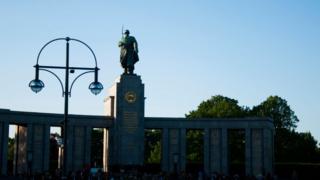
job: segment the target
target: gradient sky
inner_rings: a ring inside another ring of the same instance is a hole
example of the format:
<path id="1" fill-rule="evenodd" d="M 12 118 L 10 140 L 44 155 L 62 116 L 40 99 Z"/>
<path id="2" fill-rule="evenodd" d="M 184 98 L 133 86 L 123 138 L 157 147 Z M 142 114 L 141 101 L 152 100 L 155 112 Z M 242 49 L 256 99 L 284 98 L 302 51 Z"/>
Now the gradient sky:
<path id="1" fill-rule="evenodd" d="M 218 94 L 238 100 L 240 105 L 252 107 L 259 104 L 271 95 L 277 95 L 285 99 L 299 118 L 298 131 L 309 131 L 320 141 L 320 81 L 320 1 L 298 1 L 293 0 L 255 1 L 246 0 L 242 1 L 184 0 L 138 1 L 82 1 L 78 0 L 34 1 L 17 1 L 1 0 L 0 5 L 0 41 L 0 77 L 1 83 L 0 108 L 23 111 L 63 113 L 64 103 L 58 81 L 50 74 L 41 71 L 40 78 L 47 86 L 38 94 L 33 93 L 27 85 L 34 77 L 34 67 L 38 52 L 45 43 L 56 38 L 68 36 L 79 39 L 89 44 L 96 54 L 100 69 L 99 79 L 106 89 L 96 97 L 88 91 L 88 86 L 93 79 L 93 74 L 80 78 L 75 84 L 69 104 L 70 114 L 104 115 L 103 100 L 107 95 L 107 90 L 122 72 L 119 62 L 119 49 L 116 45 L 121 37 L 121 26 L 128 28 L 138 41 L 140 60 L 136 65 L 136 73 L 141 76 L 145 86 L 146 106 L 146 116 L 167 117 L 182 117 L 190 111 L 196 109 L 200 102 Z M 65 61 L 65 42 L 58 42 L 52 44 L 45 49 L 40 59 L 41 65 L 63 65 Z M 70 60 L 72 66 L 93 66 L 93 58 L 86 48 L 76 43 L 70 43 Z M 63 78 L 63 72 L 55 72 Z"/>

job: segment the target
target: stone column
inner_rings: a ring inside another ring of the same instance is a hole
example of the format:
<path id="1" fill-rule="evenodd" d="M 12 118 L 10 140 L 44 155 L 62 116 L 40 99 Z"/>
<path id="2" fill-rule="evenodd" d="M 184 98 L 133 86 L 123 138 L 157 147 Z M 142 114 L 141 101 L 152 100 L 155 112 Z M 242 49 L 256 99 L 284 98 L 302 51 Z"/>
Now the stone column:
<path id="1" fill-rule="evenodd" d="M 221 129 L 214 128 L 216 129 L 210 129 L 210 149 L 210 163 L 210 172 L 222 172 L 222 140 Z"/>
<path id="2" fill-rule="evenodd" d="M 115 115 L 115 96 L 110 96 L 104 99 L 104 103 L 105 107 L 104 106 L 105 111 L 105 115 L 108 116 L 114 117 Z"/>
<path id="3" fill-rule="evenodd" d="M 177 170 L 181 171 L 185 171 L 186 165 L 186 130 L 187 129 L 183 128 L 181 129 L 180 130 L 180 149 L 179 147 L 180 152 L 179 155 L 180 153 L 179 160 L 179 169 Z"/>
<path id="4" fill-rule="evenodd" d="M 221 133 L 221 142 L 222 148 L 221 159 L 222 157 L 221 162 L 222 162 L 221 164 L 222 172 L 226 174 L 228 174 L 228 129 L 226 128 L 222 128 Z"/>
<path id="5" fill-rule="evenodd" d="M 91 139 L 92 133 L 92 127 L 88 126 L 83 128 L 85 128 L 85 132 L 84 149 L 84 165 L 90 164 L 91 162 L 91 149 L 92 137 Z"/>
<path id="6" fill-rule="evenodd" d="M 245 131 L 245 167 L 246 175 L 252 175 L 252 155 L 251 157 L 252 152 L 251 151 L 252 147 L 251 134 L 251 130 L 250 128 L 246 128 Z"/>
<path id="7" fill-rule="evenodd" d="M 264 165 L 264 169 L 263 169 L 265 173 L 273 173 L 273 131 L 270 129 L 264 128 L 263 131 L 263 150 L 264 154 L 263 155 L 264 161 L 263 159 Z"/>
<path id="8" fill-rule="evenodd" d="M 163 130 L 162 128 L 162 138 L 161 140 L 162 144 L 161 148 L 162 146 L 161 163 L 162 171 L 167 172 L 169 171 L 169 156 L 170 158 L 169 153 L 169 133 L 168 128 L 164 128 Z"/>
<path id="9" fill-rule="evenodd" d="M 116 133 L 115 128 L 111 128 L 109 129 L 108 130 L 108 144 L 109 142 L 108 148 L 109 146 L 108 159 L 109 164 L 108 166 L 110 167 L 117 164 L 117 158 L 115 158 L 119 156 L 117 144 L 115 141 L 115 140 L 119 139 L 119 138 Z"/>
<path id="10" fill-rule="evenodd" d="M 63 142 L 67 144 L 67 152 L 66 152 L 63 154 L 67 156 L 67 159 L 66 166 L 63 165 L 63 168 L 64 166 L 66 172 L 68 172 L 72 170 L 73 168 L 74 154 L 73 150 L 74 152 L 73 146 L 74 148 L 74 126 L 70 125 L 70 121 L 69 119 L 67 130 L 68 128 L 67 134 L 68 132 L 68 138 L 67 142 Z"/>
<path id="11" fill-rule="evenodd" d="M 203 148 L 204 154 L 204 172 L 207 174 L 211 173 L 210 172 L 210 129 L 206 128 L 205 130 L 204 128 L 204 139 L 203 137 L 204 145 L 204 150 Z"/>
<path id="12" fill-rule="evenodd" d="M 27 155 L 28 163 L 30 159 L 31 161 L 32 159 L 32 164 L 29 165 L 31 166 L 33 172 L 41 172 L 45 171 L 45 166 L 49 166 L 48 162 L 49 158 L 49 148 L 50 144 L 49 139 L 50 130 L 49 129 L 50 127 L 45 125 L 39 124 L 28 124 L 28 132 L 27 137 L 28 141 L 27 148 L 28 146 Z M 48 158 L 46 162 L 46 157 L 48 157 Z"/>
<path id="13" fill-rule="evenodd" d="M 24 142 L 23 137 L 20 136 L 20 131 L 19 134 L 19 139 L 21 143 L 19 143 L 19 150 L 20 152 L 18 156 L 21 163 L 21 167 L 20 172 L 31 170 L 33 173 L 34 171 L 34 167 L 37 166 L 37 162 L 35 160 L 36 156 L 34 156 L 35 154 L 33 151 L 33 133 L 34 129 L 33 124 L 28 124 L 26 128 L 27 133 L 26 134 L 26 147 L 28 148 L 23 148 L 22 144 L 24 144 Z M 22 136 L 25 136 L 24 135 L 23 128 L 20 126 Z M 26 168 L 27 169 L 24 169 L 24 162 L 25 160 Z M 25 157 L 23 157 L 24 156 L 25 154 Z M 22 157 L 21 156 L 22 154 Z"/>
<path id="14" fill-rule="evenodd" d="M 48 171 L 49 170 L 50 158 L 50 126 L 51 125 L 47 124 L 45 125 L 44 126 L 44 141 L 43 146 L 44 144 L 43 162 L 43 169 L 44 171 Z"/>
<path id="15" fill-rule="evenodd" d="M 104 172 L 108 172 L 109 160 L 109 133 L 108 129 L 104 128 L 103 141 L 103 170 Z"/>
<path id="16" fill-rule="evenodd" d="M 181 154 L 180 153 L 180 142 L 179 144 L 180 137 L 180 133 L 179 129 L 169 129 L 169 163 L 169 171 L 172 172 L 174 171 L 175 165 L 178 171 L 179 167 L 180 163 L 179 164 L 181 157 L 180 159 Z M 178 160 L 177 164 L 174 163 L 174 156 L 177 155 L 179 159 Z"/>
<path id="17" fill-rule="evenodd" d="M 251 129 L 252 137 L 252 146 L 251 150 L 252 152 L 251 157 L 252 155 L 252 174 L 255 175 L 262 174 L 263 168 L 264 170 L 263 153 L 263 129 Z"/>
<path id="18" fill-rule="evenodd" d="M 183 171 L 185 170 L 186 162 L 186 130 L 187 129 L 183 128 L 181 129 L 168 129 L 170 130 L 165 129 L 163 133 L 163 139 L 168 139 L 166 140 L 168 141 L 163 143 L 163 155 L 164 153 L 163 161 L 163 165 L 164 167 L 168 167 L 168 171 L 173 172 L 177 167 L 177 171 Z M 175 160 L 177 160 L 176 164 L 175 165 Z"/>
<path id="19" fill-rule="evenodd" d="M 27 127 L 16 125 L 16 131 L 15 138 L 14 151 L 13 170 L 13 174 L 16 175 L 19 173 L 26 173 L 27 171 Z M 22 150 L 24 151 L 21 151 Z"/>
<path id="20" fill-rule="evenodd" d="M 9 123 L 7 122 L 1 122 L 0 125 L 0 141 L 1 139 L 0 146 L 0 163 L 1 175 L 6 175 L 7 173 L 7 161 L 8 147 L 8 143 L 9 127 Z"/>
<path id="21" fill-rule="evenodd" d="M 71 163 L 72 165 L 69 170 L 78 170 L 83 168 L 85 164 L 84 165 L 85 159 L 85 154 L 86 146 L 91 147 L 91 143 L 87 144 L 85 144 L 86 138 L 87 138 L 85 132 L 86 134 L 86 128 L 81 126 L 75 126 L 71 129 L 73 129 L 73 136 L 69 136 L 70 139 L 73 139 L 72 148 L 72 159 Z M 67 148 L 71 149 L 70 147 Z"/>

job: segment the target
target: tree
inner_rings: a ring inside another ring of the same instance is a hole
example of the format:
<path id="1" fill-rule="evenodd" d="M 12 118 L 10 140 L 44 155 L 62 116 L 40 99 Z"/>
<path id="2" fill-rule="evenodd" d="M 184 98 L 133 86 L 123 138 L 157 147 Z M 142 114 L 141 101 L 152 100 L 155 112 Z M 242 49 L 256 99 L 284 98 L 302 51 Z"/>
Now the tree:
<path id="1" fill-rule="evenodd" d="M 298 133 L 294 132 L 294 130 L 297 126 L 298 119 L 294 112 L 287 103 L 287 101 L 278 96 L 270 96 L 264 101 L 258 105 L 253 107 L 250 113 L 251 116 L 262 117 L 268 117 L 272 119 L 274 123 L 275 129 L 275 160 L 278 162 L 289 162 L 295 159 L 296 155 L 294 155 L 296 151 L 297 146 L 296 145 L 299 135 Z M 302 143 L 301 141 L 298 143 Z"/>
<path id="2" fill-rule="evenodd" d="M 148 158 L 147 159 L 147 163 L 152 164 L 157 164 L 161 162 L 161 143 L 162 142 L 158 141 L 149 148 L 151 148 L 150 150 L 150 154 Z"/>
<path id="3" fill-rule="evenodd" d="M 278 96 L 269 96 L 266 100 L 259 105 L 258 106 L 254 106 L 252 110 L 251 111 L 251 115 L 261 117 L 269 117 L 273 119 L 276 130 L 277 132 L 277 130 L 282 128 L 290 130 L 294 130 L 297 126 L 297 122 L 299 122 L 299 120 L 295 114 L 294 112 L 287 103 L 287 101 Z"/>
<path id="4" fill-rule="evenodd" d="M 187 118 L 222 118 L 239 117 L 243 117 L 247 116 L 249 109 L 246 107 L 242 107 L 238 105 L 238 101 L 237 100 L 226 97 L 225 96 L 217 95 L 218 96 L 213 96 L 208 100 L 204 101 L 199 105 L 197 109 L 189 112 L 189 114 L 185 114 Z"/>
<path id="5" fill-rule="evenodd" d="M 295 132 L 295 129 L 299 120 L 298 118 L 288 104 L 286 100 L 278 96 L 270 96 L 263 102 L 259 105 L 253 107 L 250 113 L 252 116 L 265 117 L 269 117 L 274 120 L 275 132 L 275 158 L 276 162 L 315 162 L 319 161 L 319 155 L 318 151 L 317 142 L 314 138 L 309 132 L 305 133 L 301 133 Z"/>
<path id="6" fill-rule="evenodd" d="M 295 133 L 293 136 L 292 141 L 292 145 L 290 145 L 291 149 L 294 154 L 293 158 L 294 158 L 295 162 L 319 162 L 319 156 L 317 153 L 317 142 L 311 134 L 310 132 L 303 132 L 301 133 Z"/>
<path id="7" fill-rule="evenodd" d="M 320 158 L 318 151 L 317 142 L 311 134 L 310 132 L 303 132 L 301 133 L 286 129 L 279 129 L 278 132 L 275 137 L 275 158 L 276 162 L 301 162 L 310 163 L 319 162 Z"/>
<path id="8" fill-rule="evenodd" d="M 161 141 L 160 143 L 161 136 L 161 132 L 160 130 L 152 129 L 146 129 L 145 132 L 145 142 L 144 140 L 145 146 L 145 163 L 150 164 L 159 164 L 161 161 Z"/>
<path id="9" fill-rule="evenodd" d="M 188 162 L 198 164 L 202 162 L 204 157 L 203 156 L 203 151 L 204 145 L 203 140 L 204 132 L 200 130 L 188 130 L 186 136 L 187 139 L 186 150 L 187 157 L 186 158 Z"/>
<path id="10" fill-rule="evenodd" d="M 14 153 L 15 147 L 15 138 L 10 138 L 9 136 L 8 141 L 8 172 L 9 174 L 13 173 L 13 167 L 14 155 L 15 151 Z"/>
<path id="11" fill-rule="evenodd" d="M 13 161 L 14 157 L 14 149 L 15 139 L 14 138 L 10 138 L 9 136 L 8 141 L 8 161 Z"/>

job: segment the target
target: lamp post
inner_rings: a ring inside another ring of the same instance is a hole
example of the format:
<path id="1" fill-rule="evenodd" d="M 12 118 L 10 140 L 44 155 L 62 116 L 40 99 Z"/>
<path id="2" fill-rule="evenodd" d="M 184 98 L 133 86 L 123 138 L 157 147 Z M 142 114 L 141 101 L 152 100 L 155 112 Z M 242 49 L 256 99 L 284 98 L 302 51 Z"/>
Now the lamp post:
<path id="1" fill-rule="evenodd" d="M 35 79 L 29 83 L 29 88 L 36 93 L 40 92 L 45 86 L 43 82 L 39 78 L 39 72 L 40 70 L 48 72 L 56 77 L 60 84 L 62 89 L 62 95 L 64 98 L 64 110 L 63 133 L 63 144 L 64 148 L 63 153 L 63 171 L 64 175 L 67 175 L 67 155 L 68 135 L 67 131 L 68 125 L 68 99 L 71 95 L 71 91 L 75 81 L 81 76 L 88 73 L 94 73 L 94 80 L 89 86 L 90 91 L 95 95 L 99 94 L 102 90 L 103 86 L 98 80 L 98 70 L 96 57 L 92 49 L 85 43 L 77 39 L 67 37 L 65 38 L 60 38 L 54 39 L 48 42 L 43 46 L 39 52 L 37 57 L 37 61 L 35 66 Z M 66 66 L 45 66 L 39 65 L 39 59 L 42 52 L 45 47 L 52 43 L 58 41 L 62 40 L 66 41 Z M 95 67 L 69 67 L 69 41 L 74 41 L 79 43 L 87 47 L 90 51 L 93 56 L 95 63 Z M 64 87 L 60 78 L 53 72 L 49 69 L 59 69 L 65 70 L 65 74 Z M 69 73 L 74 73 L 75 70 L 80 70 L 85 72 L 78 75 L 72 82 L 69 89 Z"/>

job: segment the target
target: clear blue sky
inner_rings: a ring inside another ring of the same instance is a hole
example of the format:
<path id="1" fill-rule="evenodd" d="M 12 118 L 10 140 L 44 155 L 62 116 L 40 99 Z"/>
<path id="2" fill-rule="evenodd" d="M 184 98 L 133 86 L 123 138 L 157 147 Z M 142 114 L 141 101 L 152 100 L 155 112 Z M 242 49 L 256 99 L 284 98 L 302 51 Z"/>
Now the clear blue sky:
<path id="1" fill-rule="evenodd" d="M 0 77 L 1 83 L 0 108 L 23 111 L 63 113 L 63 100 L 58 82 L 49 74 L 41 72 L 40 77 L 47 86 L 40 93 L 34 94 L 27 85 L 34 77 L 34 69 L 37 53 L 45 43 L 55 38 L 68 36 L 82 40 L 91 46 L 98 58 L 98 64 L 101 69 L 99 78 L 105 87 L 104 92 L 97 96 L 92 95 L 87 88 L 93 77 L 89 75 L 81 79 L 75 84 L 70 101 L 70 113 L 79 114 L 104 115 L 103 101 L 108 89 L 122 72 L 119 62 L 119 50 L 117 44 L 121 36 L 121 26 L 128 28 L 138 41 L 140 50 L 140 61 L 136 66 L 136 73 L 140 75 L 145 84 L 146 106 L 146 116 L 155 116 L 182 117 L 191 110 L 195 109 L 200 102 L 218 94 L 239 100 L 239 104 L 251 107 L 260 103 L 271 95 L 277 95 L 285 99 L 299 118 L 297 131 L 309 131 L 320 141 L 320 102 L 320 48 L 320 1 L 277 0 L 271 1 L 217 1 L 209 0 L 191 1 L 187 0 L 137 1 L 81 1 L 77 0 L 61 1 L 16 1 L 2 0 L 0 4 L 0 40 Z M 48 65 L 62 65 L 65 61 L 65 47 L 63 42 L 50 45 L 42 54 L 39 64 Z M 70 64 L 89 67 L 93 62 L 92 56 L 84 47 L 71 43 Z"/>

